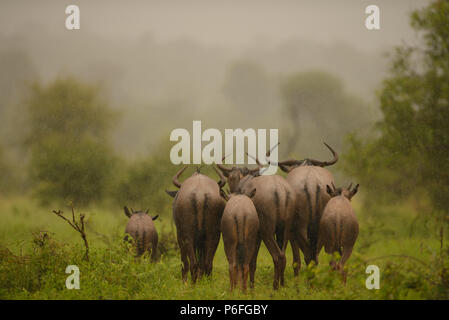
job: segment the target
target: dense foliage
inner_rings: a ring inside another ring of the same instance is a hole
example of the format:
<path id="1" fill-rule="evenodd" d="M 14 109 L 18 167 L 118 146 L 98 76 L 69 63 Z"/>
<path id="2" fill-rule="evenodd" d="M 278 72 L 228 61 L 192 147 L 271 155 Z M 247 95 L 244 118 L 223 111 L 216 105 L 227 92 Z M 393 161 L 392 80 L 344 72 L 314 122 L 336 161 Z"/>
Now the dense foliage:
<path id="1" fill-rule="evenodd" d="M 417 33 L 420 45 L 398 47 L 394 54 L 389 77 L 384 80 L 378 95 L 383 118 L 377 123 L 376 130 L 371 139 L 364 141 L 358 136 L 353 135 L 348 138 L 349 144 L 346 160 L 346 171 L 356 177 L 375 199 L 385 198 L 391 201 L 411 197 L 418 198 L 429 197 L 433 210 L 445 215 L 449 206 L 449 34 L 449 1 L 436 1 L 427 7 L 412 14 L 411 23 Z"/>
<path id="2" fill-rule="evenodd" d="M 113 168 L 114 156 L 108 144 L 108 133 L 111 127 L 114 114 L 101 99 L 98 89 L 70 78 L 56 80 L 45 87 L 35 83 L 27 102 L 28 122 L 28 132 L 26 143 L 31 153 L 30 162 L 31 177 L 36 185 L 36 193 L 43 203 L 51 200 L 62 201 L 73 201 L 78 204 L 83 205 L 95 200 L 101 199 L 107 187 L 107 183 Z"/>

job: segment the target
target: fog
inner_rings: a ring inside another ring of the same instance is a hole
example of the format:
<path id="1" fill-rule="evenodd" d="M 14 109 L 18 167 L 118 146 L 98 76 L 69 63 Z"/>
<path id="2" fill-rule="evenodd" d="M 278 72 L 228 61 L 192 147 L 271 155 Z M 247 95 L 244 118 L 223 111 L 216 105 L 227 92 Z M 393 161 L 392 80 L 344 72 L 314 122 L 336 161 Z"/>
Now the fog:
<path id="1" fill-rule="evenodd" d="M 365 28 L 365 7 L 374 3 L 369 1 L 137 1 L 106 1 L 2 1 L 0 5 L 0 68 L 1 116 L 7 120 L 9 129 L 2 129 L 3 140 L 10 141 L 16 127 L 14 112 L 3 112 L 9 106 L 19 104 L 27 83 L 36 79 L 45 83 L 69 74 L 85 81 L 100 85 L 111 106 L 122 112 L 114 132 L 113 142 L 117 150 L 131 156 L 148 154 L 161 140 L 168 140 L 168 134 L 173 128 L 184 127 L 191 130 L 192 120 L 203 120 L 203 127 L 232 128 L 283 128 L 285 124 L 279 92 L 279 83 L 289 74 L 313 70 L 323 70 L 341 79 L 347 92 L 363 99 L 371 108 L 360 112 L 369 112 L 373 123 L 379 115 L 376 111 L 375 92 L 386 73 L 388 62 L 384 54 L 403 41 L 414 42 L 414 34 L 409 25 L 409 15 L 412 10 L 426 5 L 429 1 L 374 1 L 380 8 L 381 30 L 370 31 Z M 267 88 L 266 92 L 258 92 L 257 87 L 248 97 L 245 107 L 233 105 L 225 88 L 230 79 L 230 71 L 237 62 L 256 65 Z M 81 14 L 81 30 L 65 30 L 65 7 L 69 4 L 79 5 Z M 335 132 L 325 132 L 320 136 L 300 137 L 315 145 L 332 136 Z M 321 156 L 322 145 L 313 150 Z"/>

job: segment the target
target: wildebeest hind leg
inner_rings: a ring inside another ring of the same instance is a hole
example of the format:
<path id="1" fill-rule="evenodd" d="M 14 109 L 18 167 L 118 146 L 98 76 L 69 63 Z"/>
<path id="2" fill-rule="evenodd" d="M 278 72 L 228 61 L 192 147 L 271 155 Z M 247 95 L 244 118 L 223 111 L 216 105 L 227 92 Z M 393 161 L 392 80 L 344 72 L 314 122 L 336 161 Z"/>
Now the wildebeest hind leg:
<path id="1" fill-rule="evenodd" d="M 199 267 L 195 252 L 194 246 L 193 245 L 193 241 L 189 241 L 185 246 L 187 252 L 187 256 L 189 260 L 191 277 L 192 278 L 192 282 L 195 283 L 198 278 L 199 274 Z"/>
<path id="2" fill-rule="evenodd" d="M 157 242 L 153 242 L 152 244 L 151 253 L 151 258 L 153 262 L 156 262 L 157 258 Z"/>
<path id="3" fill-rule="evenodd" d="M 301 262 L 299 250 L 299 246 L 296 239 L 292 238 L 291 237 L 290 242 L 292 250 L 293 260 L 293 267 L 294 275 L 296 278 L 299 274 L 299 273 L 301 266 Z"/>
<path id="4" fill-rule="evenodd" d="M 247 282 L 249 270 L 249 266 L 248 264 L 244 264 L 243 266 L 242 283 L 242 291 L 246 293 L 247 287 Z"/>
<path id="5" fill-rule="evenodd" d="M 343 253 L 341 258 L 338 264 L 338 267 L 341 273 L 343 278 L 343 282 L 346 284 L 347 273 L 344 270 L 344 265 L 351 255 L 352 251 L 352 246 L 351 248 L 345 247 L 347 248 L 343 248 Z"/>
<path id="6" fill-rule="evenodd" d="M 187 281 L 187 274 L 189 270 L 189 262 L 187 256 L 187 251 L 185 247 L 186 246 L 180 246 L 181 255 L 181 259 L 183 264 L 182 269 L 182 277 L 183 281 Z"/>
<path id="7" fill-rule="evenodd" d="M 207 276 L 211 276 L 213 267 L 213 262 L 214 256 L 218 246 L 220 239 L 220 233 L 216 233 L 219 235 L 214 237 L 206 240 L 206 244 L 205 249 L 206 250 L 205 255 L 205 275 Z"/>
<path id="8" fill-rule="evenodd" d="M 257 264 L 257 259 L 258 253 L 260 248 L 261 240 L 260 236 L 258 236 L 254 250 L 253 255 L 250 262 L 249 266 L 250 280 L 250 287 L 253 288 L 254 286 L 255 273 Z"/>
<path id="9" fill-rule="evenodd" d="M 273 287 L 276 291 L 279 287 L 279 283 L 281 271 L 282 261 L 282 256 L 283 256 L 285 260 L 285 255 L 282 254 L 281 250 L 277 244 L 273 234 L 270 235 L 272 236 L 264 237 L 263 240 L 266 246 L 272 257 L 274 265 L 274 276 Z"/>

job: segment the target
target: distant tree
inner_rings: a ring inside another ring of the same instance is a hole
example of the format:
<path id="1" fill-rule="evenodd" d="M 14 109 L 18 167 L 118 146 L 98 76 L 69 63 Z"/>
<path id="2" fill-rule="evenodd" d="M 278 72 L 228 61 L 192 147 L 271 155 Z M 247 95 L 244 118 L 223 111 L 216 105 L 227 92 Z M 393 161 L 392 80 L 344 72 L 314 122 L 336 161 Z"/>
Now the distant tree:
<path id="1" fill-rule="evenodd" d="M 27 124 L 29 132 L 25 143 L 31 150 L 30 165 L 31 175 L 36 187 L 36 193 L 42 202 L 55 201 L 73 201 L 78 205 L 87 205 L 92 201 L 101 199 L 105 192 L 108 180 L 111 175 L 115 156 L 108 144 L 108 134 L 114 119 L 114 114 L 100 97 L 98 89 L 69 77 L 58 79 L 43 88 L 40 84 L 35 84 L 32 88 L 30 96 L 26 104 L 28 116 Z"/>
<path id="2" fill-rule="evenodd" d="M 421 198 L 425 195 L 429 197 L 434 211 L 447 214 L 449 206 L 449 29 L 449 1 L 435 1 L 426 7 L 411 13 L 411 24 L 417 33 L 419 44 L 415 46 L 404 45 L 395 49 L 389 77 L 385 79 L 378 95 L 383 118 L 377 124 L 374 137 L 365 141 L 354 135 L 348 138 L 348 152 L 345 163 L 346 171 L 356 177 L 364 188 L 377 199 L 382 195 L 398 199 L 411 196 Z"/>
<path id="3" fill-rule="evenodd" d="M 318 136 L 322 139 L 326 138 L 333 146 L 339 148 L 342 144 L 343 136 L 352 130 L 363 128 L 369 120 L 369 110 L 366 104 L 358 97 L 348 94 L 345 90 L 342 81 L 331 74 L 321 71 L 311 71 L 307 72 L 294 74 L 286 78 L 281 85 L 281 96 L 283 103 L 283 113 L 289 126 L 289 134 L 287 146 L 285 147 L 288 152 L 293 152 L 301 141 L 308 139 L 312 136 Z"/>
<path id="4" fill-rule="evenodd" d="M 75 141 L 88 137 L 98 142 L 105 142 L 112 124 L 115 114 L 100 97 L 99 88 L 85 84 L 73 78 L 69 77 L 57 79 L 46 87 L 42 87 L 37 81 L 31 88 L 31 95 L 27 102 L 27 108 L 29 120 L 29 132 L 27 142 L 31 144 L 39 144 L 54 135 L 60 135 L 71 141 Z"/>

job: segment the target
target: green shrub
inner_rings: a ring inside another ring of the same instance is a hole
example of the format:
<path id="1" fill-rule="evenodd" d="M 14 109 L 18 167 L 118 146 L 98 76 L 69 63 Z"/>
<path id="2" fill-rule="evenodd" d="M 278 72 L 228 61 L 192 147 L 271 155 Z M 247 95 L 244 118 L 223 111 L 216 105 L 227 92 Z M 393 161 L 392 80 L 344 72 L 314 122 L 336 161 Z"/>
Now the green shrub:
<path id="1" fill-rule="evenodd" d="M 26 144 L 30 151 L 30 164 L 31 178 L 36 187 L 36 194 L 43 203 L 47 203 L 51 201 L 65 202 L 69 200 L 74 201 L 77 206 L 88 204 L 103 197 L 109 180 L 112 174 L 115 157 L 109 144 L 108 137 L 115 115 L 102 100 L 98 89 L 69 77 L 57 79 L 44 88 L 38 83 L 32 87 L 30 96 L 26 104 L 28 116 L 28 127 L 29 131 Z"/>

